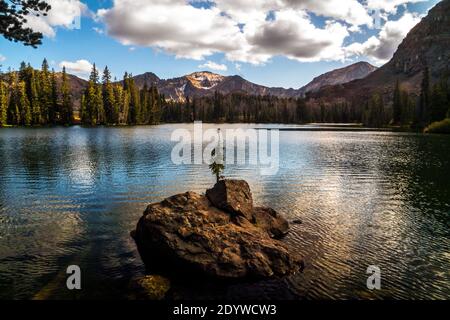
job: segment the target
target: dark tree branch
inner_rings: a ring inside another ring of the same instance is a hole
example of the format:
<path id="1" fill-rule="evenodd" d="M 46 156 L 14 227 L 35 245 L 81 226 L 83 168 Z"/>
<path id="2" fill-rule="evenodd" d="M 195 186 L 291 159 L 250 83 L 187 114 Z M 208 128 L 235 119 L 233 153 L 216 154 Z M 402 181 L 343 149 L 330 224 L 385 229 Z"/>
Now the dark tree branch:
<path id="1" fill-rule="evenodd" d="M 27 46 L 31 46 L 35 48 L 42 43 L 42 33 L 37 32 L 26 26 L 28 15 L 41 16 L 41 15 L 46 16 L 51 7 L 47 2 L 40 0 L 0 0 L 0 34 L 4 36 L 8 41 L 21 42 Z"/>

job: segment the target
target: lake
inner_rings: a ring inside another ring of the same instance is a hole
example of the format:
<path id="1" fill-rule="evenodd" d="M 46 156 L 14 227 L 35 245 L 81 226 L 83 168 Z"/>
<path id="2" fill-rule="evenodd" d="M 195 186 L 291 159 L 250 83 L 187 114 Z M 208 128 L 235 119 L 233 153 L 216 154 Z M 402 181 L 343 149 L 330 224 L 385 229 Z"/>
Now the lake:
<path id="1" fill-rule="evenodd" d="M 194 285 L 174 284 L 174 298 L 311 299 L 385 298 L 406 299 L 450 299 L 450 136 L 370 131 L 320 130 L 316 127 L 303 127 L 271 125 L 241 125 L 246 128 L 280 128 L 280 169 L 276 175 L 262 176 L 256 166 L 227 166 L 225 173 L 226 178 L 241 178 L 249 181 L 256 203 L 275 208 L 289 220 L 302 219 L 302 224 L 292 225 L 290 233 L 285 240 L 289 247 L 303 257 L 306 265 L 304 272 L 284 279 L 231 285 L 198 284 Z M 129 281 L 132 277 L 143 274 L 144 269 L 134 243 L 129 235 L 148 204 L 188 190 L 203 192 L 215 183 L 207 165 L 174 165 L 171 160 L 171 151 L 176 143 L 170 140 L 172 130 L 182 127 L 192 129 L 191 124 L 139 127 L 109 128 L 45 128 L 35 129 L 13 128 L 0 130 L 0 299 L 118 299 L 127 297 Z M 65 290 L 66 268 L 73 263 L 82 268 L 82 291 L 73 293 Z M 381 290 L 369 291 L 366 286 L 366 270 L 373 264 L 381 269 Z M 235 128 L 239 125 L 220 125 L 221 128 Z"/>

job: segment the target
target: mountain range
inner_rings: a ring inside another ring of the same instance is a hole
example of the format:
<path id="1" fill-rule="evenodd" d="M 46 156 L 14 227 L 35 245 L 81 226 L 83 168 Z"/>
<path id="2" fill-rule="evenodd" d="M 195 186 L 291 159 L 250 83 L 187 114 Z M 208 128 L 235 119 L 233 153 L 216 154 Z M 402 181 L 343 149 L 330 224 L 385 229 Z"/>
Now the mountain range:
<path id="1" fill-rule="evenodd" d="M 430 10 L 427 16 L 422 19 L 408 34 L 399 46 L 392 59 L 387 63 L 364 78 L 337 85 L 325 87 L 311 95 L 311 98 L 325 102 L 332 103 L 339 100 L 356 101 L 364 101 L 374 93 L 379 93 L 386 97 L 392 98 L 397 80 L 410 94 L 417 96 L 420 92 L 420 85 L 422 81 L 424 72 L 428 67 L 431 83 L 437 80 L 450 70 L 450 0 L 443 0 Z"/>
<path id="2" fill-rule="evenodd" d="M 141 89 L 145 86 L 156 85 L 160 93 L 164 95 L 166 99 L 181 102 L 185 101 L 187 97 L 196 97 L 212 96 L 216 92 L 226 95 L 232 93 L 240 93 L 257 96 L 271 95 L 283 98 L 296 98 L 301 97 L 310 92 L 316 92 L 326 86 L 346 83 L 353 80 L 364 78 L 378 68 L 366 62 L 359 62 L 349 66 L 331 71 L 320 76 L 314 79 L 304 87 L 297 89 L 287 89 L 279 87 L 268 87 L 256 84 L 249 81 L 238 75 L 229 76 L 225 76 L 207 71 L 196 72 L 180 77 L 169 79 L 160 79 L 156 74 L 149 72 L 139 75 L 133 76 L 136 86 Z M 82 94 L 87 85 L 87 81 L 78 77 L 70 74 L 69 78 L 75 103 L 78 106 Z"/>
<path id="3" fill-rule="evenodd" d="M 145 85 L 149 86 L 156 85 L 161 93 L 165 95 L 166 99 L 178 101 L 185 101 L 186 97 L 200 96 L 199 97 L 212 95 L 216 92 L 227 94 L 239 92 L 250 95 L 269 95 L 287 98 L 291 97 L 295 98 L 304 96 L 307 92 L 315 92 L 326 86 L 341 84 L 357 79 L 364 78 L 377 68 L 366 62 L 359 62 L 349 66 L 326 73 L 316 78 L 305 86 L 299 89 L 288 89 L 262 86 L 251 82 L 237 75 L 231 76 L 224 76 L 207 71 L 197 72 L 181 77 L 165 80 L 161 79 L 153 73 L 147 73 L 133 77 L 137 86 L 141 89 Z"/>
<path id="4" fill-rule="evenodd" d="M 228 94 L 237 92 L 250 95 L 270 95 L 285 98 L 295 98 L 307 96 L 310 101 L 320 101 L 325 104 L 343 100 L 360 102 L 365 100 L 376 92 L 391 98 L 397 81 L 412 95 L 418 95 L 425 68 L 429 68 L 432 81 L 437 79 L 449 68 L 450 54 L 450 0 L 443 0 L 430 10 L 428 15 L 410 31 L 398 48 L 393 57 L 388 63 L 378 68 L 366 62 L 359 62 L 340 69 L 331 71 L 313 79 L 310 83 L 299 89 L 289 89 L 263 86 L 251 82 L 237 75 L 231 76 L 225 76 L 206 71 L 198 72 L 172 79 L 161 79 L 153 73 L 149 72 L 133 77 L 138 87 L 156 85 L 166 99 L 182 102 L 188 97 L 212 95 L 216 92 Z M 75 101 L 79 99 L 88 82 L 70 74 L 70 80 Z"/>

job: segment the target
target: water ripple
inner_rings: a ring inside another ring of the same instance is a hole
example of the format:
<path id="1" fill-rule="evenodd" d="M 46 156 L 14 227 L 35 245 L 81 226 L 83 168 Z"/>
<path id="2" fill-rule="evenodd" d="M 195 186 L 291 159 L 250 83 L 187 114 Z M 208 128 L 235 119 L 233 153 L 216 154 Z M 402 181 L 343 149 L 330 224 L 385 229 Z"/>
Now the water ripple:
<path id="1" fill-rule="evenodd" d="M 450 181 L 443 171 L 450 166 L 448 137 L 393 133 L 361 132 L 311 132 L 281 131 L 280 170 L 276 176 L 260 176 L 258 167 L 227 166 L 226 177 L 248 179 L 257 203 L 274 207 L 290 220 L 301 219 L 302 225 L 294 225 L 285 241 L 291 249 L 303 257 L 306 265 L 305 272 L 280 281 L 269 280 L 255 284 L 233 285 L 226 288 L 179 288 L 179 297 L 199 298 L 226 297 L 264 299 L 373 299 L 378 298 L 415 299 L 450 299 Z M 170 160 L 171 147 L 170 134 L 177 126 L 165 125 L 156 127 L 123 128 L 1 129 L 0 135 L 0 298 L 30 299 L 34 297 L 69 298 L 60 275 L 68 264 L 79 264 L 88 278 L 84 298 L 123 297 L 128 279 L 144 270 L 129 233 L 147 205 L 171 195 L 189 190 L 203 192 L 215 182 L 207 166 L 175 166 Z M 375 292 L 366 289 L 366 270 L 369 265 L 378 265 L 382 272 L 382 290 Z"/>

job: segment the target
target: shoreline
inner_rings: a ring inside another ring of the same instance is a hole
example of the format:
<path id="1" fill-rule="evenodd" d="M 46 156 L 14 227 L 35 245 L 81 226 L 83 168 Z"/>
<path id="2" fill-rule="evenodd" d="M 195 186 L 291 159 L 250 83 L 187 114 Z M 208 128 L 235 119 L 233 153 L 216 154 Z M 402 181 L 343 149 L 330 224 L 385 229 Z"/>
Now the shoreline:
<path id="1" fill-rule="evenodd" d="M 254 123 L 236 122 L 230 123 L 202 122 L 205 124 L 230 125 L 240 124 L 249 126 L 252 125 L 267 125 L 267 127 L 258 127 L 253 129 L 260 130 L 270 130 L 276 129 L 280 131 L 288 131 L 333 132 L 387 132 L 410 133 L 414 133 L 428 135 L 444 134 L 446 133 L 425 132 L 416 128 L 398 127 L 382 127 L 378 128 L 370 127 L 366 127 L 361 124 L 353 123 L 313 123 L 297 124 L 275 123 Z M 27 129 L 40 129 L 63 128 L 68 128 L 79 127 L 88 129 L 97 128 L 121 128 L 144 127 L 155 127 L 163 125 L 167 125 L 186 124 L 184 125 L 194 124 L 194 122 L 166 122 L 168 123 L 150 124 L 116 125 L 101 125 L 93 126 L 80 124 L 66 125 L 51 125 L 29 126 L 16 126 L 14 125 L 0 126 L 0 129 L 14 129 L 18 128 Z M 270 125 L 279 126 L 287 126 L 283 127 L 271 128 Z"/>

